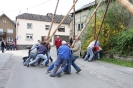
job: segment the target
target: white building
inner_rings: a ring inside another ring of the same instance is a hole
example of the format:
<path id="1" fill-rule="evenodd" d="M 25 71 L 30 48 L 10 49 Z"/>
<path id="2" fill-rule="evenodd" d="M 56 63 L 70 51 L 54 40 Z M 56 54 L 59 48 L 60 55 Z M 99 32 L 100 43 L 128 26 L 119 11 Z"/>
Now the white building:
<path id="1" fill-rule="evenodd" d="M 16 29 L 17 45 L 18 49 L 24 49 L 28 46 L 30 46 L 37 42 L 39 40 L 43 41 L 43 37 L 48 35 L 49 30 L 52 20 L 53 15 L 52 13 L 48 13 L 46 16 L 42 15 L 38 15 L 34 14 L 25 13 L 23 14 L 22 14 L 16 17 L 16 21 L 18 26 L 17 25 Z M 59 35 L 62 40 L 64 40 L 69 41 L 70 29 L 70 25 L 69 25 L 72 20 L 71 17 L 68 16 L 60 27 L 52 38 L 52 40 L 50 42 L 51 45 L 54 45 L 54 41 L 57 35 Z M 50 35 L 52 35 L 55 30 L 56 29 L 63 18 L 65 16 L 60 15 L 56 15 L 54 20 L 53 27 L 52 27 Z"/>
<path id="2" fill-rule="evenodd" d="M 79 35 L 81 31 L 82 28 L 84 27 L 87 20 L 91 14 L 94 9 L 95 2 L 94 1 L 90 3 L 85 5 L 77 10 L 75 11 L 75 35 Z M 74 27 L 74 22 L 70 23 L 73 25 L 71 29 L 73 29 Z M 74 30 L 71 30 L 72 34 L 71 32 L 72 35 L 74 32 Z M 72 15 L 73 17 L 73 13 L 71 13 Z M 73 19 L 73 21 L 74 21 L 74 20 Z"/>

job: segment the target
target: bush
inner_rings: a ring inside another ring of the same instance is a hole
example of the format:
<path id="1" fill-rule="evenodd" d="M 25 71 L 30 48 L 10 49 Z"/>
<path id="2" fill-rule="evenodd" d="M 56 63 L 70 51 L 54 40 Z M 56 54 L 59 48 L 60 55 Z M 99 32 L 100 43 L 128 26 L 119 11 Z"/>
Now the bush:
<path id="1" fill-rule="evenodd" d="M 110 47 L 112 47 L 112 49 L 116 52 L 120 53 L 121 54 L 129 55 L 133 55 L 133 29 L 129 30 L 119 33 L 120 34 L 116 36 L 111 38 L 109 41 Z"/>
<path id="2" fill-rule="evenodd" d="M 110 6 L 106 15 L 103 25 L 102 26 L 102 30 L 101 28 L 100 34 L 98 38 L 99 43 L 100 41 L 100 46 L 102 47 L 103 51 L 105 51 L 109 50 L 113 48 L 111 44 L 113 42 L 118 42 L 117 40 L 113 40 L 113 37 L 118 35 L 121 31 L 122 32 L 126 30 L 126 26 L 127 27 L 131 17 L 127 11 L 117 3 L 115 2 L 111 2 Z M 91 22 L 84 33 L 84 35 L 82 39 L 83 39 L 82 42 L 82 48 L 83 50 L 86 49 L 89 44 L 93 39 L 94 41 L 94 17 L 91 21 Z M 97 13 L 98 15 L 97 14 L 96 30 L 96 34 L 98 34 L 99 28 L 101 24 L 101 23 L 105 10 L 105 8 L 107 7 L 103 6 L 102 7 L 98 9 Z"/>

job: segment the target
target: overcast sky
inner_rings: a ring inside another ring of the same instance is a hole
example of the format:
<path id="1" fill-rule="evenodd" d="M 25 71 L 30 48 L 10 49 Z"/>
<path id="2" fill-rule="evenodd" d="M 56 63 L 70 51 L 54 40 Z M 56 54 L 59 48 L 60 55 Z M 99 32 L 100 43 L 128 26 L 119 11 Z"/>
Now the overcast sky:
<path id="1" fill-rule="evenodd" d="M 57 1 L 58 0 L 1 0 L 0 9 L 0 16 L 3 13 L 5 13 L 10 19 L 15 20 L 15 17 L 19 14 L 25 13 L 26 12 L 34 14 L 46 15 L 48 13 L 54 13 Z M 71 7 L 73 3 L 73 0 L 59 0 L 59 6 L 58 4 L 57 12 L 56 13 L 60 15 L 63 14 L 61 15 L 66 15 L 66 14 L 69 10 Z M 94 1 L 95 0 L 78 0 L 78 2 L 76 4 L 75 8 L 76 10 L 82 7 L 82 6 Z"/>

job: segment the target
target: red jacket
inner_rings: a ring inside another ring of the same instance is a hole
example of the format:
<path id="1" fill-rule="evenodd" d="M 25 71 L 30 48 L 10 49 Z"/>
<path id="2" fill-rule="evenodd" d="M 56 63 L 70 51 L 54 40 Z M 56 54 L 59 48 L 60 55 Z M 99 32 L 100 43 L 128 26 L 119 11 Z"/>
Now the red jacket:
<path id="1" fill-rule="evenodd" d="M 62 44 L 62 40 L 60 38 L 56 38 L 55 42 L 55 46 L 58 47 L 60 47 Z"/>
<path id="2" fill-rule="evenodd" d="M 94 52 L 99 50 L 99 47 L 97 46 L 95 46 L 93 50 L 94 50 Z"/>

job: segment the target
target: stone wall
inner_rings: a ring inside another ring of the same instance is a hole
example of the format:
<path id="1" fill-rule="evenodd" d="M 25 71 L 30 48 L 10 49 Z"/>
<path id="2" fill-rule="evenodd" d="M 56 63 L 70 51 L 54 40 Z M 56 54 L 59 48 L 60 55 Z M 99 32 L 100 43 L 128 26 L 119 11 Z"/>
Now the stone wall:
<path id="1" fill-rule="evenodd" d="M 122 60 L 129 61 L 133 61 L 133 56 L 121 56 L 118 54 L 105 54 L 103 55 L 107 58 L 113 58 Z"/>
<path id="2" fill-rule="evenodd" d="M 17 50 L 21 50 L 28 49 L 33 46 L 31 45 L 17 45 Z"/>

